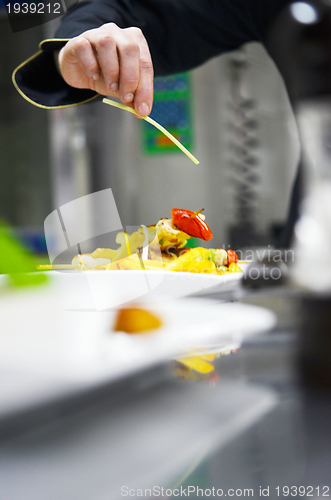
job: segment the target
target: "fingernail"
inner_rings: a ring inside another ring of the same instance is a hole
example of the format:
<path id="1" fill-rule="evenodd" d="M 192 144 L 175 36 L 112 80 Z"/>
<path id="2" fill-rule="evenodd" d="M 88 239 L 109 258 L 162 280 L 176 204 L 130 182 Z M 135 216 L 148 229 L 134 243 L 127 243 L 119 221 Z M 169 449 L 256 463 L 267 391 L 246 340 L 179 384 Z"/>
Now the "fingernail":
<path id="1" fill-rule="evenodd" d="M 119 83 L 113 83 L 110 85 L 110 89 L 114 91 L 117 91 L 119 87 L 118 84 Z"/>
<path id="2" fill-rule="evenodd" d="M 149 106 L 145 103 L 143 103 L 139 105 L 138 110 L 139 114 L 142 116 L 147 116 L 149 112 Z"/>
<path id="3" fill-rule="evenodd" d="M 100 77 L 99 73 L 95 73 L 92 77 L 93 80 L 98 80 Z"/>
<path id="4" fill-rule="evenodd" d="M 134 97 L 133 93 L 129 93 L 125 95 L 123 99 L 126 102 L 132 102 L 134 98 Z"/>

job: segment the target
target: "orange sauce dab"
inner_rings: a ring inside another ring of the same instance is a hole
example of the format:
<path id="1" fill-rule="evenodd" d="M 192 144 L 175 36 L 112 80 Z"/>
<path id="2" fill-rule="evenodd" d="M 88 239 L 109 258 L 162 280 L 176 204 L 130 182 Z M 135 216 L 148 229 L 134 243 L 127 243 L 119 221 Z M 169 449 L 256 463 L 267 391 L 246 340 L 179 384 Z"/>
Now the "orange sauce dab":
<path id="1" fill-rule="evenodd" d="M 162 326 L 162 321 L 154 314 L 146 310 L 139 307 L 133 306 L 134 307 L 123 308 L 118 311 L 113 330 L 125 332 L 130 334 L 143 333 L 152 333 L 151 331 L 156 329 Z"/>

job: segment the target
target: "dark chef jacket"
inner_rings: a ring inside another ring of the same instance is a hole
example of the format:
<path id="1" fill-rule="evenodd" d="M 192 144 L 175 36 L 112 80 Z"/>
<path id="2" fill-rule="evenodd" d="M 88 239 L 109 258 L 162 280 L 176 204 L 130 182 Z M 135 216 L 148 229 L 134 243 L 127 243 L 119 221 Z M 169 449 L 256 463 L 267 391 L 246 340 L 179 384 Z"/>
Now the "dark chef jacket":
<path id="1" fill-rule="evenodd" d="M 132 26 L 140 27 L 148 42 L 156 76 L 167 75 L 187 71 L 198 66 L 214 56 L 236 49 L 246 42 L 257 41 L 265 44 L 270 27 L 282 9 L 288 4 L 290 0 L 94 0 L 80 2 L 65 15 L 54 39 L 42 41 L 39 47 L 40 51 L 18 67 L 13 74 L 14 84 L 21 95 L 35 105 L 48 109 L 69 106 L 89 101 L 98 96 L 95 92 L 87 89 L 76 89 L 66 84 L 59 74 L 54 64 L 53 51 L 59 49 L 70 39 L 89 29 L 96 28 L 107 22 L 113 22 L 122 28 Z M 292 203 L 291 226 L 296 216 L 297 199 L 298 193 L 296 192 Z M 288 227 L 289 235 L 292 227 Z"/>
<path id="2" fill-rule="evenodd" d="M 236 49 L 246 42 L 255 41 L 265 43 L 270 26 L 284 6 L 289 3 L 289 0 L 94 0 L 80 2 L 65 15 L 54 39 L 44 40 L 40 45 L 40 51 L 17 68 L 14 73 L 14 83 L 21 94 L 38 106 L 49 108 L 71 105 L 84 102 L 97 96 L 94 91 L 82 89 L 75 89 L 67 85 L 58 73 L 54 63 L 53 51 L 59 49 L 70 39 L 89 29 L 96 28 L 107 22 L 114 22 L 120 27 L 135 26 L 141 28 L 149 44 L 156 76 L 173 74 L 189 70 L 222 53 Z"/>

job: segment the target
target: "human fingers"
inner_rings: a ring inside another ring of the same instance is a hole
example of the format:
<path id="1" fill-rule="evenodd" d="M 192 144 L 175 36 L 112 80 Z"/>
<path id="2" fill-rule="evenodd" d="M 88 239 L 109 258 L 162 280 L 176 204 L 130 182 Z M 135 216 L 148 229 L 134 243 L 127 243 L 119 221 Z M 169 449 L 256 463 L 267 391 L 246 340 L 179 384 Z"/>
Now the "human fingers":
<path id="1" fill-rule="evenodd" d="M 134 108 L 139 115 L 143 116 L 147 116 L 151 112 L 153 101 L 153 84 L 154 74 L 152 61 L 149 49 L 147 42 L 144 37 L 140 46 L 140 57 L 139 80 L 137 88 L 135 93 L 134 104 Z"/>
<path id="2" fill-rule="evenodd" d="M 142 116 L 147 116 L 151 111 L 153 99 L 153 67 L 150 53 L 146 39 L 140 29 L 131 27 L 122 30 L 118 39 L 118 49 L 120 68 L 120 77 L 119 96 L 124 103 L 132 105 L 138 114 Z"/>
<path id="3" fill-rule="evenodd" d="M 109 23 L 97 29 L 91 30 L 86 32 L 85 35 L 92 47 L 100 68 L 103 79 L 107 90 L 117 91 L 119 87 L 119 64 L 117 46 L 118 33 L 120 30 L 117 26 L 112 23 Z"/>
<path id="4" fill-rule="evenodd" d="M 117 46 L 120 67 L 119 80 L 119 95 L 122 101 L 127 104 L 132 103 L 135 97 L 135 93 L 139 82 L 140 74 L 140 41 L 138 38 L 137 28 L 128 28 L 121 31 L 121 34 L 118 39 L 118 48 Z"/>
<path id="5" fill-rule="evenodd" d="M 102 74 L 102 78 L 95 86 L 98 91 L 102 89 L 105 95 L 113 95 L 114 92 L 124 103 L 133 107 L 133 103 L 140 79 L 141 65 L 141 50 L 150 58 L 148 47 L 140 29 L 134 27 L 123 29 L 120 28 L 113 23 L 109 23 L 98 28 L 88 31 L 83 34 L 90 43 L 98 62 Z M 150 97 L 149 102 L 148 108 L 152 107 Z M 149 113 L 145 105 L 145 115 Z"/>
<path id="6" fill-rule="evenodd" d="M 63 56 L 67 63 L 76 64 L 78 63 L 87 77 L 97 81 L 101 75 L 101 71 L 96 55 L 90 42 L 83 34 L 67 42 Z M 61 60 L 60 62 L 60 68 L 61 66 Z"/>

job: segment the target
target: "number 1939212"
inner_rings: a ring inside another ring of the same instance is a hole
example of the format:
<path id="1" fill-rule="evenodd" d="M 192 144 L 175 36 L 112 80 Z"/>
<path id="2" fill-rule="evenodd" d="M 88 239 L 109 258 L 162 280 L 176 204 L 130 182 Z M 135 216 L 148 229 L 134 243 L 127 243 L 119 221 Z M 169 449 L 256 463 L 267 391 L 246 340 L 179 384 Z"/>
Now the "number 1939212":
<path id="1" fill-rule="evenodd" d="M 284 487 L 276 486 L 276 493 L 278 498 L 279 496 L 286 497 L 299 497 L 315 497 L 313 498 L 322 497 L 330 497 L 330 490 L 329 486 L 325 486 L 321 487 L 317 486 L 313 487 L 314 486 L 282 486 Z"/>
<path id="2" fill-rule="evenodd" d="M 9 15 L 18 14 L 57 14 L 59 15 L 65 13 L 61 3 L 35 3 L 31 2 L 27 3 L 28 2 L 20 3 L 16 2 L 14 3 L 10 3 L 6 4 L 7 11 Z"/>

